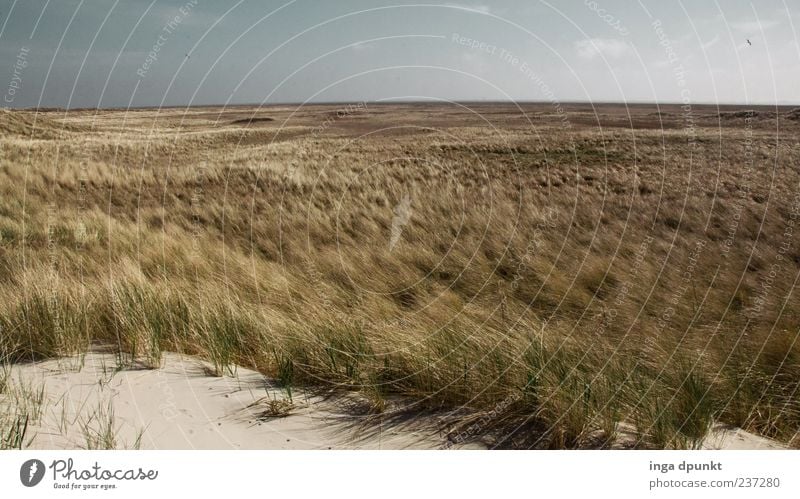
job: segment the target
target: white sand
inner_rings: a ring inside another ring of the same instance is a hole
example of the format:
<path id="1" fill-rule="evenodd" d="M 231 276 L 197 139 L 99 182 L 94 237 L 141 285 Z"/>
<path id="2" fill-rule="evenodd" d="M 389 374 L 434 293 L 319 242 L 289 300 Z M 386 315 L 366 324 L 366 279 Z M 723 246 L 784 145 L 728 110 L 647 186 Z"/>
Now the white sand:
<path id="1" fill-rule="evenodd" d="M 704 442 L 703 449 L 746 450 L 758 450 L 783 449 L 786 447 L 778 442 L 749 433 L 739 428 L 730 427 L 723 425 L 716 425 L 709 436 Z"/>
<path id="2" fill-rule="evenodd" d="M 32 449 L 68 449 L 96 447 L 104 430 L 113 426 L 115 448 L 168 449 L 440 449 L 447 443 L 447 437 L 440 429 L 445 426 L 433 416 L 397 418 L 386 416 L 392 424 L 374 416 L 368 422 L 351 409 L 356 397 L 340 397 L 325 399 L 298 391 L 293 394 L 293 408 L 287 417 L 263 417 L 269 400 L 287 400 L 287 394 L 259 373 L 239 368 L 234 376 L 216 377 L 209 375 L 208 364 L 193 358 L 174 354 L 166 354 L 161 369 L 115 370 L 116 358 L 113 354 L 91 353 L 82 358 L 72 358 L 13 366 L 11 373 L 12 385 L 34 391 L 44 386 L 45 396 L 40 421 L 28 428 L 26 443 Z M 736 429 L 717 426 L 705 443 L 705 449 L 782 449 L 780 444 Z M 486 448 L 478 442 L 452 448 Z"/>
<path id="3" fill-rule="evenodd" d="M 431 420 L 389 425 L 373 419 L 368 425 L 344 405 L 355 401 L 339 397 L 333 400 L 310 396 L 301 392 L 293 393 L 294 408 L 289 416 L 280 418 L 259 418 L 267 408 L 267 399 L 284 400 L 287 394 L 257 372 L 239 368 L 235 376 L 215 377 L 208 374 L 208 364 L 193 358 L 167 353 L 161 369 L 115 371 L 116 359 L 112 354 L 90 353 L 85 356 L 82 367 L 78 358 L 45 361 L 40 363 L 14 366 L 12 370 L 13 383 L 36 389 L 44 385 L 46 396 L 41 421 L 29 428 L 27 439 L 33 437 L 29 447 L 35 449 L 88 448 L 87 434 L 95 437 L 105 429 L 112 419 L 117 448 L 134 448 L 140 433 L 140 449 L 435 449 L 446 443 L 446 436 L 433 429 L 437 426 Z M 113 408 L 113 419 L 109 417 L 109 407 Z"/>

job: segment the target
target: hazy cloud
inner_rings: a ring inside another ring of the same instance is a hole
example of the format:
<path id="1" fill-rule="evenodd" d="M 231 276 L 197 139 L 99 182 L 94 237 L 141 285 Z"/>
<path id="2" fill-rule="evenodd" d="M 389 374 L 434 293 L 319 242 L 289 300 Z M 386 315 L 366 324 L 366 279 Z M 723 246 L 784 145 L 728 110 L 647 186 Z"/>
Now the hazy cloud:
<path id="1" fill-rule="evenodd" d="M 714 38 L 707 42 L 702 43 L 702 46 L 701 44 L 703 50 L 707 50 L 717 44 L 720 40 L 720 35 L 715 35 Z"/>
<path id="2" fill-rule="evenodd" d="M 589 39 L 581 40 L 575 42 L 575 49 L 580 57 L 586 59 L 593 59 L 601 55 L 610 58 L 619 58 L 629 53 L 631 49 L 629 45 L 623 41 L 618 39 L 612 39 L 593 38 Z"/>
<path id="3" fill-rule="evenodd" d="M 472 10 L 487 14 L 491 12 L 491 7 L 487 5 L 483 4 L 474 5 L 470 4 L 454 3 L 448 3 L 444 6 L 454 7 Z"/>
<path id="4" fill-rule="evenodd" d="M 768 30 L 781 24 L 777 21 L 771 20 L 765 20 L 763 21 L 751 21 L 731 22 L 730 26 L 738 31 L 750 33 L 757 33 L 762 30 Z"/>
<path id="5" fill-rule="evenodd" d="M 368 50 L 372 48 L 372 44 L 368 42 L 358 42 L 350 46 L 350 49 L 356 52 L 363 52 Z"/>

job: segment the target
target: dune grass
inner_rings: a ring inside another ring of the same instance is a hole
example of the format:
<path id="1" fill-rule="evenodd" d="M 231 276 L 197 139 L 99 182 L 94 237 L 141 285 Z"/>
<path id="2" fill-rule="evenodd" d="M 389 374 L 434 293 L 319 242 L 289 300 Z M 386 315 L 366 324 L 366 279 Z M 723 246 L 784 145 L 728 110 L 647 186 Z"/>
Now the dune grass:
<path id="1" fill-rule="evenodd" d="M 179 351 L 209 359 L 216 375 L 234 374 L 236 365 L 254 368 L 278 380 L 290 396 L 296 386 L 363 392 L 380 413 L 392 395 L 413 398 L 419 410 L 467 411 L 471 437 L 492 435 L 498 446 L 550 448 L 611 446 L 622 428 L 633 428 L 635 447 L 697 448 L 717 421 L 800 446 L 800 309 L 793 289 L 800 269 L 800 247 L 792 229 L 800 211 L 797 135 L 776 145 L 768 123 L 747 132 L 758 154 L 744 154 L 744 127 L 717 128 L 713 119 L 697 130 L 701 146 L 690 149 L 681 130 L 561 128 L 545 119 L 535 130 L 497 116 L 501 132 L 489 133 L 464 116 L 454 116 L 446 132 L 350 137 L 336 124 L 318 135 L 313 114 L 282 125 L 290 110 L 278 110 L 257 128 L 230 125 L 241 115 L 219 120 L 197 113 L 141 111 L 130 114 L 121 128 L 122 113 L 41 115 L 36 122 L 46 132 L 32 133 L 30 116 L 4 112 L 0 149 L 0 355 L 6 364 L 81 353 L 98 344 L 115 347 L 122 366 L 138 363 L 157 368 L 163 351 Z M 25 435 L 23 415 L 2 416 L 3 447 L 15 447 Z M 425 123 L 421 111 L 400 106 L 370 111 L 398 121 Z M 87 437 L 87 447 L 107 447 L 110 438 L 102 427 Z"/>

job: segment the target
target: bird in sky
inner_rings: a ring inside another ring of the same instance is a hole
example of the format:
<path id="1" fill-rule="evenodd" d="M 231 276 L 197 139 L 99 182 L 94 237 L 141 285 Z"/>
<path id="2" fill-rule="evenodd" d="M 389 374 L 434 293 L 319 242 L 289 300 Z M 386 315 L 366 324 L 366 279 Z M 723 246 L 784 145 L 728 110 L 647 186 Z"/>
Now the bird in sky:
<path id="1" fill-rule="evenodd" d="M 751 46 L 752 46 L 752 44 L 750 40 L 748 39 L 746 39 L 748 45 Z"/>

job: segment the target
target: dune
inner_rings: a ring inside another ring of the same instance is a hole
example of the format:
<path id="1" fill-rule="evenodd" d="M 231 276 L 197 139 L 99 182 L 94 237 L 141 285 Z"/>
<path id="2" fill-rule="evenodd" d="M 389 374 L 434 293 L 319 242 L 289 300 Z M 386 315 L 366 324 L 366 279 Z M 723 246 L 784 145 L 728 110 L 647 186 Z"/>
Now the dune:
<path id="1" fill-rule="evenodd" d="M 739 428 L 718 424 L 712 430 L 703 444 L 703 449 L 714 450 L 770 450 L 785 449 L 786 447 L 777 442 L 745 431 Z"/>
<path id="2" fill-rule="evenodd" d="M 213 377 L 210 365 L 193 357 L 166 353 L 159 369 L 132 368 L 116 370 L 117 358 L 114 354 L 94 352 L 85 356 L 49 360 L 40 363 L 18 364 L 10 368 L 8 384 L 20 394 L 43 394 L 38 418 L 29 422 L 24 447 L 30 449 L 69 449 L 92 448 L 145 449 L 432 449 L 442 447 L 446 442 L 445 436 L 436 431 L 427 416 L 399 425 L 382 425 L 380 419 L 353 411 L 359 401 L 353 397 L 325 397 L 304 392 L 294 393 L 290 404 L 286 392 L 259 373 L 238 367 L 233 376 Z M 482 448 L 477 444 L 455 446 L 455 448 Z"/>
<path id="3" fill-rule="evenodd" d="M 83 127 L 72 124 L 62 123 L 53 119 L 46 113 L 11 111 L 4 109 L 0 109 L 0 134 L 8 136 L 21 136 L 36 139 L 55 139 L 67 132 L 81 132 L 86 130 Z"/>
<path id="4" fill-rule="evenodd" d="M 695 106 L 691 125 L 678 105 L 565 104 L 558 113 L 549 103 L 461 105 L 407 104 L 217 107 L 0 113 L 0 330 L 0 398 L 7 363 L 30 384 L 21 400 L 37 399 L 37 383 L 47 386 L 49 399 L 87 400 L 84 414 L 50 400 L 54 421 L 26 416 L 32 411 L 0 412 L 0 447 L 20 446 L 20 431 L 43 446 L 215 447 L 301 445 L 251 432 L 284 427 L 310 432 L 309 447 L 438 446 L 464 434 L 491 447 L 565 449 L 613 446 L 626 424 L 631 435 L 621 446 L 660 449 L 762 445 L 714 423 L 735 425 L 793 448 L 799 446 L 800 309 L 792 294 L 800 267 L 800 251 L 791 233 L 799 207 L 800 151 L 791 140 L 775 141 L 774 111 L 791 135 L 799 125 L 790 107 Z M 154 370 L 115 369 L 116 359 L 94 352 L 83 367 L 66 357 L 101 345 Z M 286 416 L 283 385 L 296 389 L 288 418 L 256 418 L 259 413 Z M 177 408 L 162 408 L 158 381 L 170 389 Z M 419 425 L 399 424 L 398 403 Z M 256 388 L 235 391 L 250 369 Z M 211 363 L 177 359 L 163 352 L 183 352 Z M 310 390 L 350 393 L 316 400 Z M 231 121 L 269 119 L 256 126 L 231 126 Z M 388 419 L 399 440 L 386 445 Z M 197 437 L 210 421 L 214 440 Z M 238 377 L 214 377 L 227 373 L 236 364 Z M 70 433 L 66 419 L 84 428 Z M 437 414 L 426 421 L 421 409 Z"/>
<path id="5" fill-rule="evenodd" d="M 239 367 L 229 376 L 214 376 L 211 364 L 196 358 L 173 353 L 165 354 L 161 367 L 154 369 L 131 367 L 118 369 L 119 358 L 111 353 L 91 352 L 85 355 L 11 366 L 7 376 L 5 395 L 0 395 L 0 406 L 14 400 L 26 404 L 29 413 L 35 415 L 28 422 L 23 447 L 30 449 L 287 449 L 487 449 L 491 445 L 480 440 L 454 444 L 443 430 L 445 418 L 428 413 L 399 417 L 371 415 L 357 409 L 361 402 L 356 395 L 321 396 L 306 392 L 294 393 L 291 399 L 274 381 L 254 371 Z M 732 427 L 716 425 L 703 445 L 702 449 L 780 449 L 785 447 L 777 442 Z M 627 448 L 624 431 L 616 448 Z M 31 410 L 31 404 L 38 404 L 38 410 Z"/>

